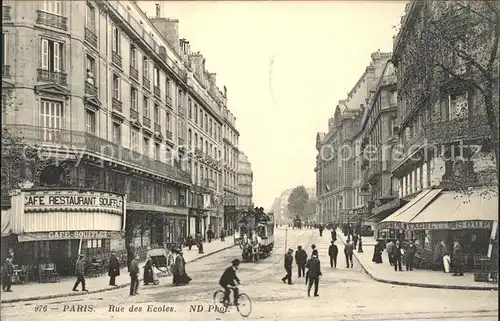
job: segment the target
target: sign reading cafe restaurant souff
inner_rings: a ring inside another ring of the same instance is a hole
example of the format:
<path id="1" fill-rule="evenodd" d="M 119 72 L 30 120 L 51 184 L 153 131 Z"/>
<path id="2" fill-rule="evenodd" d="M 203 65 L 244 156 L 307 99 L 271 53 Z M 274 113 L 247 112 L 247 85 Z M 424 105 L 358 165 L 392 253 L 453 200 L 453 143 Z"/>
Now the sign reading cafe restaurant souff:
<path id="1" fill-rule="evenodd" d="M 30 208 L 37 207 L 35 208 L 52 207 L 98 207 L 120 209 L 123 207 L 123 198 L 119 197 L 116 195 L 109 195 L 86 193 L 77 193 L 79 194 L 66 193 L 62 194 L 58 193 L 59 194 L 33 194 L 25 196 L 25 208 Z"/>

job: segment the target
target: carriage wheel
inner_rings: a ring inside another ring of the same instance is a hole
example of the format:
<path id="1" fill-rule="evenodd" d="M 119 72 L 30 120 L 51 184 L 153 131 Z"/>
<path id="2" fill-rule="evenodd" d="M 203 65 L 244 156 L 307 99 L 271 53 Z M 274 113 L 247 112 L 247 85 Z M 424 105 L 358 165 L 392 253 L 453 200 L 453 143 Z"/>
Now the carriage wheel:
<path id="1" fill-rule="evenodd" d="M 159 280 L 155 280 L 154 283 L 154 285 L 157 285 L 161 282 Z"/>

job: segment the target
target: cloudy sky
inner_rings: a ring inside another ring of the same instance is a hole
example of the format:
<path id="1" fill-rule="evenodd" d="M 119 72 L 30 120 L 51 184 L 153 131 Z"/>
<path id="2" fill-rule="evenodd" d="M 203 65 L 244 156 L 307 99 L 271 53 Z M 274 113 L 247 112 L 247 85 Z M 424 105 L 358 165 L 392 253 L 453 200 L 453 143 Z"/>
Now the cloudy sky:
<path id="1" fill-rule="evenodd" d="M 179 33 L 181 37 L 190 40 L 192 51 L 200 51 L 206 59 L 206 66 L 209 71 L 217 73 L 217 79 L 220 89 L 225 84 L 228 89 L 228 105 L 237 119 L 237 126 L 240 132 L 240 147 L 248 156 L 252 164 L 254 173 L 254 203 L 267 208 L 283 190 L 299 185 L 315 187 L 315 140 L 317 131 L 326 131 L 328 118 L 332 115 L 338 100 L 343 99 L 362 74 L 374 50 L 391 51 L 394 32 L 392 26 L 397 24 L 404 11 L 405 2 L 393 1 L 324 1 L 232 2 L 228 1 L 212 2 L 163 1 L 163 16 L 180 19 Z M 155 14 L 155 1 L 140 1 L 139 5 L 150 17 Z"/>

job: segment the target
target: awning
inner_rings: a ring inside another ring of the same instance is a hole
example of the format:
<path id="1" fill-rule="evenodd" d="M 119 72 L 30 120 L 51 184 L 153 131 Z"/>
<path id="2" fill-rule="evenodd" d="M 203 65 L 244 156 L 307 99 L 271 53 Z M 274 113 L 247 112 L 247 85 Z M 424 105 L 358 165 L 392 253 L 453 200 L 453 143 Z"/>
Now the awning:
<path id="1" fill-rule="evenodd" d="M 448 229 L 492 229 L 492 222 L 498 220 L 498 196 L 492 192 L 485 194 L 483 189 L 477 189 L 469 193 L 449 191 L 442 191 L 437 199 L 432 202 L 428 207 L 422 210 L 420 214 L 411 221 L 408 227 L 413 230 Z"/>
<path id="2" fill-rule="evenodd" d="M 396 199 L 377 207 L 372 210 L 372 215 L 365 220 L 367 222 L 380 222 L 378 221 L 385 219 L 389 214 L 390 216 L 390 211 L 395 211 L 400 208 L 406 204 L 408 202 L 400 198 L 396 198 Z"/>
<path id="3" fill-rule="evenodd" d="M 383 220 L 378 224 L 378 229 L 397 228 L 407 229 L 407 224 L 411 221 L 425 209 L 428 204 L 438 196 L 442 189 L 425 189 L 415 197 L 412 199 L 404 206 Z"/>

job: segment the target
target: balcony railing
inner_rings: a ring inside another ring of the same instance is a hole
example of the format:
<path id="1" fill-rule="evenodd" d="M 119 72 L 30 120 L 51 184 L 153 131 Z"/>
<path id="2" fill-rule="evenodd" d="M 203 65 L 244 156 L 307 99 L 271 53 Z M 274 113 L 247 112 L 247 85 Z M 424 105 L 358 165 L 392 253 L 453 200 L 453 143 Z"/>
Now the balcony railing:
<path id="1" fill-rule="evenodd" d="M 97 88 L 97 87 L 86 81 L 85 84 L 85 94 L 88 95 L 93 96 L 97 96 L 98 91 Z"/>
<path id="2" fill-rule="evenodd" d="M 381 173 L 382 168 L 382 164 L 378 162 L 376 163 L 371 163 L 367 170 L 367 179 L 370 180 L 377 175 Z"/>
<path id="3" fill-rule="evenodd" d="M 112 106 L 113 110 L 115 110 L 121 113 L 122 113 L 122 102 L 119 100 L 115 98 L 112 98 Z"/>
<path id="4" fill-rule="evenodd" d="M 161 131 L 161 125 L 155 122 L 154 125 L 154 130 L 156 133 L 160 133 Z"/>
<path id="5" fill-rule="evenodd" d="M 37 72 L 37 80 L 43 82 L 52 82 L 62 86 L 65 87 L 67 86 L 67 74 L 62 72 L 56 72 L 42 69 L 38 69 Z"/>
<path id="6" fill-rule="evenodd" d="M 139 73 L 137 69 L 135 67 L 131 66 L 130 67 L 130 77 L 131 77 L 136 80 L 139 81 Z"/>
<path id="7" fill-rule="evenodd" d="M 166 133 L 166 139 L 172 141 L 172 139 L 173 135 L 171 131 L 167 130 Z"/>
<path id="8" fill-rule="evenodd" d="M 159 87 L 155 86 L 154 87 L 154 94 L 156 98 L 161 99 L 161 91 Z"/>
<path id="9" fill-rule="evenodd" d="M 178 139 L 178 145 L 184 145 L 184 139 L 180 137 Z"/>
<path id="10" fill-rule="evenodd" d="M 122 57 L 117 53 L 113 51 L 112 54 L 112 63 L 119 67 L 120 68 L 122 68 Z"/>
<path id="11" fill-rule="evenodd" d="M 160 176 L 172 178 L 185 183 L 190 184 L 191 180 L 190 174 L 180 169 L 163 162 L 159 160 L 155 160 L 149 157 L 101 138 L 85 132 L 66 130 L 61 129 L 57 130 L 24 125 L 14 125 L 4 127 L 15 137 L 22 137 L 24 143 L 32 145 L 61 146 L 67 146 L 63 151 L 73 150 L 84 150 L 93 154 L 101 155 L 114 160 L 122 162 L 135 168 L 147 170 L 152 172 Z"/>
<path id="12" fill-rule="evenodd" d="M 151 119 L 145 116 L 143 116 L 143 125 L 147 128 L 151 128 Z"/>
<path id="13" fill-rule="evenodd" d="M 66 31 L 67 31 L 67 17 L 65 17 L 58 15 L 39 10 L 37 12 L 37 19 L 36 23 L 59 29 Z"/>
<path id="14" fill-rule="evenodd" d="M 149 91 L 150 91 L 151 85 L 150 80 L 148 78 L 144 77 L 143 78 L 143 87 Z"/>
<path id="15" fill-rule="evenodd" d="M 130 112 L 130 116 L 132 120 L 134 120 L 138 121 L 139 119 L 139 112 L 135 109 L 131 109 Z"/>
<path id="16" fill-rule="evenodd" d="M 85 41 L 89 42 L 93 47 L 97 48 L 98 44 L 98 40 L 96 35 L 94 32 L 87 28 L 85 28 Z"/>
<path id="17" fill-rule="evenodd" d="M 2 68 L 2 78 L 10 78 L 10 66 L 8 65 L 3 65 Z"/>
<path id="18" fill-rule="evenodd" d="M 10 13 L 11 7 L 9 6 L 2 6 L 2 12 L 3 20 L 11 20 L 11 16 Z"/>

